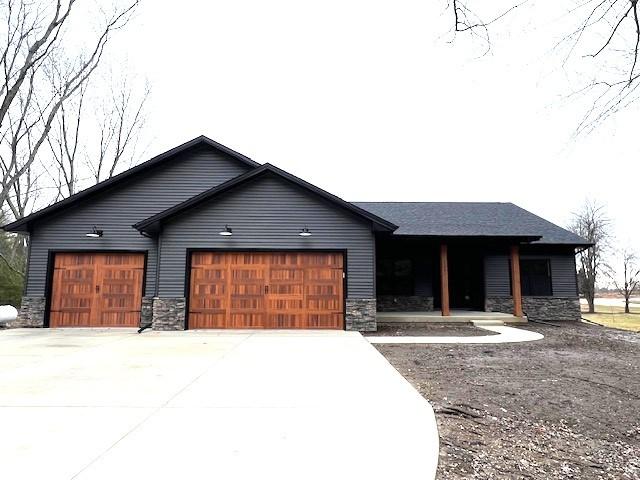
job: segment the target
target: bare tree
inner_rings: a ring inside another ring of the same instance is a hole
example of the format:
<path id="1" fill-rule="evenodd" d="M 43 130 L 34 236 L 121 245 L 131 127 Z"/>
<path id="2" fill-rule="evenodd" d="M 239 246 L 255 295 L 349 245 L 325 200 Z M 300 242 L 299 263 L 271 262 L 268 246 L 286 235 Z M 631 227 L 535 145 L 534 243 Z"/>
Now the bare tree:
<path id="1" fill-rule="evenodd" d="M 640 99 L 640 71 L 639 67 L 640 39 L 640 19 L 638 9 L 638 0 L 581 0 L 567 3 L 567 17 L 574 19 L 566 31 L 560 34 L 555 50 L 562 50 L 562 65 L 564 69 L 570 59 L 575 59 L 580 66 L 589 65 L 593 72 L 572 94 L 570 98 L 584 98 L 588 105 L 576 128 L 577 133 L 589 132 L 612 115 Z M 476 0 L 450 0 L 449 7 L 453 15 L 453 30 L 456 34 L 463 33 L 482 40 L 490 47 L 489 27 L 527 2 L 514 0 L 511 6 L 498 12 L 485 13 L 493 4 Z M 477 14 L 475 8 L 483 8 L 483 14 Z M 587 78 L 587 74 L 581 74 L 581 80 Z"/>
<path id="2" fill-rule="evenodd" d="M 74 194 L 78 185 L 78 162 L 80 142 L 80 128 L 86 91 L 89 83 L 87 82 L 80 88 L 78 93 L 70 100 L 68 105 L 63 104 L 56 119 L 56 125 L 47 137 L 47 142 L 50 148 L 51 156 L 53 160 L 53 174 L 49 172 L 56 187 L 56 195 L 53 201 L 57 201 L 61 199 Z M 47 164 L 44 169 L 49 171 Z"/>
<path id="3" fill-rule="evenodd" d="M 72 195 L 90 183 L 97 183 L 110 177 L 135 163 L 138 157 L 138 149 L 139 135 L 146 121 L 145 107 L 150 91 L 148 84 L 140 85 L 130 80 L 128 76 L 121 78 L 114 75 L 108 75 L 110 85 L 95 85 L 95 81 L 88 83 L 60 109 L 55 129 L 54 127 L 47 138 L 53 160 L 51 166 L 43 166 L 56 190 L 54 201 Z M 91 96 L 86 92 L 94 89 L 98 94 Z"/>
<path id="4" fill-rule="evenodd" d="M 49 19 L 44 20 L 51 7 L 26 0 L 10 0 L 6 5 L 5 17 L 6 43 L 0 59 L 5 74 L 4 85 L 0 85 L 0 92 L 4 95 L 0 109 L 0 146 L 1 181 L 0 188 L 0 209 L 6 204 L 15 187 L 32 168 L 42 145 L 46 142 L 63 105 L 82 89 L 99 64 L 111 34 L 126 24 L 139 0 L 135 0 L 123 9 L 118 9 L 107 17 L 93 44 L 88 51 L 75 55 L 68 54 L 61 42 L 63 24 L 67 22 L 76 0 L 70 0 L 63 6 L 61 1 L 57 1 Z"/>
<path id="5" fill-rule="evenodd" d="M 574 213 L 572 222 L 569 229 L 586 240 L 593 245 L 579 252 L 580 269 L 579 274 L 579 284 L 581 292 L 587 300 L 590 314 L 595 312 L 595 290 L 598 276 L 605 271 L 606 266 L 604 259 L 609 246 L 610 234 L 610 221 L 606 215 L 604 207 L 593 201 L 587 200 L 578 212 Z"/>
<path id="6" fill-rule="evenodd" d="M 97 154 L 88 153 L 87 164 L 96 183 L 113 176 L 119 169 L 130 167 L 135 161 L 136 154 L 140 132 L 146 122 L 145 107 L 150 92 L 149 87 L 146 83 L 141 91 L 136 91 L 129 81 L 126 77 L 111 86 L 111 97 L 105 100 L 98 121 L 98 131 L 99 141 Z"/>
<path id="7" fill-rule="evenodd" d="M 486 47 L 484 54 L 488 53 L 491 48 L 491 40 L 489 32 L 489 27 L 498 22 L 522 5 L 526 4 L 528 0 L 520 1 L 505 9 L 494 12 L 489 20 L 484 19 L 469 6 L 473 0 L 468 1 L 462 0 L 451 0 L 448 5 L 454 16 L 453 29 L 454 34 L 464 33 L 482 41 Z"/>
<path id="8" fill-rule="evenodd" d="M 629 305 L 631 297 L 639 291 L 640 287 L 640 268 L 638 265 L 638 259 L 637 255 L 628 249 L 624 249 L 621 253 L 622 267 L 622 276 L 617 275 L 617 272 L 611 271 L 608 274 L 619 294 L 623 295 L 625 302 L 625 313 L 630 313 Z"/>

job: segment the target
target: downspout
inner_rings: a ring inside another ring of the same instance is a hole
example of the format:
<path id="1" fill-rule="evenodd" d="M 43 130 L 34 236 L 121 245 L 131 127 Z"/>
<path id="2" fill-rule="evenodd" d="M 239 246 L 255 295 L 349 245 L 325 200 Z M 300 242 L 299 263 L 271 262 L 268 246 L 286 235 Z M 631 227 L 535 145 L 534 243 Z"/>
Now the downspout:
<path id="1" fill-rule="evenodd" d="M 162 228 L 158 232 L 156 239 L 157 239 L 156 246 L 157 251 L 156 268 L 156 274 L 154 290 L 154 298 L 157 298 L 159 295 L 160 270 L 161 261 L 162 239 Z"/>
<path id="2" fill-rule="evenodd" d="M 31 239 L 33 232 L 28 228 L 28 234 L 26 237 L 27 247 L 26 264 L 24 276 L 23 292 L 22 293 L 23 297 L 27 295 L 28 284 L 29 274 L 29 269 L 31 258 Z"/>
<path id="3" fill-rule="evenodd" d="M 152 310 L 153 308 L 153 301 L 158 297 L 159 293 L 160 266 L 161 254 L 162 238 L 160 230 L 155 238 L 156 248 L 156 267 L 154 287 L 154 292 L 152 302 Z M 152 323 L 149 323 L 140 327 L 137 333 L 141 333 L 145 330 L 152 327 Z M 148 234 L 141 232 L 142 235 L 146 237 L 151 237 Z"/>

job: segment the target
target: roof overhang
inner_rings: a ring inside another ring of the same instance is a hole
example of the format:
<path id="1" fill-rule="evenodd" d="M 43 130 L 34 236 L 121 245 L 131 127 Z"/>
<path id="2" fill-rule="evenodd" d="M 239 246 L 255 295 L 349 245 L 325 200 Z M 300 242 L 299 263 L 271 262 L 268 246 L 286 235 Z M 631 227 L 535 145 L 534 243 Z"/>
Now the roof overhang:
<path id="1" fill-rule="evenodd" d="M 203 192 L 158 214 L 152 216 L 133 225 L 135 229 L 146 235 L 155 235 L 160 231 L 163 223 L 191 208 L 195 207 L 217 196 L 236 188 L 262 176 L 270 174 L 276 176 L 320 197 L 335 206 L 348 211 L 357 216 L 371 222 L 374 230 L 391 232 L 397 229 L 396 225 L 332 194 L 268 163 Z"/>
<path id="2" fill-rule="evenodd" d="M 516 243 L 529 243 L 537 241 L 541 239 L 542 235 L 507 235 L 503 234 L 489 235 L 470 235 L 448 234 L 403 234 L 393 233 L 392 238 L 421 239 L 448 241 L 493 241 L 497 240 L 505 242 Z"/>
<path id="3" fill-rule="evenodd" d="M 28 232 L 32 223 L 59 212 L 90 196 L 100 193 L 157 165 L 189 149 L 202 145 L 207 146 L 226 154 L 253 169 L 259 167 L 260 164 L 241 154 L 205 136 L 200 136 L 154 157 L 149 160 L 73 195 L 54 204 L 40 210 L 28 216 L 1 227 L 6 231 L 21 232 Z"/>

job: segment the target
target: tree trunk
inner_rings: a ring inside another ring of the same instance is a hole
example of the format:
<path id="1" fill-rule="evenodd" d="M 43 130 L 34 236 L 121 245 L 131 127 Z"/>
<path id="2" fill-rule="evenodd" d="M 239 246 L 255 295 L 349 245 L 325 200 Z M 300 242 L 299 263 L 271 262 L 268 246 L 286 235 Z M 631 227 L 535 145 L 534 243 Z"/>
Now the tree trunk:
<path id="1" fill-rule="evenodd" d="M 625 298 L 625 313 L 628 314 L 630 313 L 629 302 L 629 298 Z"/>
<path id="2" fill-rule="evenodd" d="M 587 294 L 586 297 L 588 304 L 588 312 L 591 313 L 595 313 L 595 295 Z"/>

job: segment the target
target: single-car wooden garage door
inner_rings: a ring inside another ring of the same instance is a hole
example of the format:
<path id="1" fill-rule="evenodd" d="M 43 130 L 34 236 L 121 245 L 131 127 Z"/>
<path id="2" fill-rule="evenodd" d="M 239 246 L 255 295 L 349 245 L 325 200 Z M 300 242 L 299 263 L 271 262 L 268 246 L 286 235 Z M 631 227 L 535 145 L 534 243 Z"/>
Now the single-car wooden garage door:
<path id="1" fill-rule="evenodd" d="M 51 327 L 137 327 L 140 321 L 140 317 L 144 271 L 144 255 L 135 253 L 56 253 L 55 258 L 49 323 Z"/>
<path id="2" fill-rule="evenodd" d="M 193 252 L 191 261 L 190 290 L 188 328 L 205 328 L 342 329 L 344 320 L 343 279 L 343 253 L 317 253 L 301 252 L 297 253 L 229 252 Z"/>

